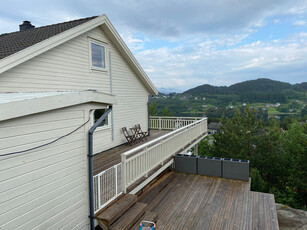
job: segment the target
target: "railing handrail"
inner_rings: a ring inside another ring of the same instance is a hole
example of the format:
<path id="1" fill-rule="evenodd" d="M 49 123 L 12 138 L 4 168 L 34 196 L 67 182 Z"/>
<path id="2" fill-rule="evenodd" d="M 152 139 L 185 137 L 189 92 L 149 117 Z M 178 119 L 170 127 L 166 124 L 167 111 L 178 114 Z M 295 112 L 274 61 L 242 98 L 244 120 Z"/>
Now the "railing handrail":
<path id="1" fill-rule="evenodd" d="M 205 117 L 200 120 L 198 120 L 190 124 L 175 130 L 162 136 L 151 141 L 132 149 L 127 151 L 121 154 L 126 156 L 126 157 L 138 151 L 143 149 L 148 146 L 160 141 L 181 131 L 188 128 L 189 127 L 197 124 L 205 120 L 207 120 L 207 117 Z"/>
<path id="2" fill-rule="evenodd" d="M 122 162 L 121 162 L 117 164 L 112 166 L 101 172 L 97 174 L 96 174 L 93 176 L 94 178 L 100 176 L 106 172 L 107 171 L 111 169 L 112 168 L 118 167 L 118 166 L 122 164 Z"/>
<path id="3" fill-rule="evenodd" d="M 203 118 L 204 117 L 178 117 L 164 116 L 150 116 L 150 118 L 162 118 L 166 119 L 164 118 L 169 119 L 175 119 L 173 120 L 180 119 L 198 119 L 199 120 Z"/>

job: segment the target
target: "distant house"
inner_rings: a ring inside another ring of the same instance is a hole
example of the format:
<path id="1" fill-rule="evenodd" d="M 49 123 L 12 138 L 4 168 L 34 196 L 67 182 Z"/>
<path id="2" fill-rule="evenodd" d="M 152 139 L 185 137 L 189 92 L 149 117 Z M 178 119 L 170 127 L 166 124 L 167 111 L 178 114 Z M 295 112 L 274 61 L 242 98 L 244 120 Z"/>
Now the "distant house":
<path id="1" fill-rule="evenodd" d="M 181 100 L 185 100 L 186 102 L 187 98 L 188 97 L 184 96 L 179 99 Z"/>
<path id="2" fill-rule="evenodd" d="M 94 133 L 94 154 L 122 144 L 126 142 L 121 127 L 131 127 L 139 123 L 144 131 L 148 131 L 148 96 L 157 94 L 157 90 L 136 60 L 106 16 L 102 15 L 36 28 L 26 21 L 20 26 L 21 31 L 0 35 L 0 154 L 1 158 L 0 169 L 1 173 L 0 206 L 0 229 L 88 229 L 89 225 L 88 146 L 88 132 L 95 122 L 104 114 L 109 114 Z"/>
<path id="3" fill-rule="evenodd" d="M 208 133 L 211 134 L 217 133 L 218 131 L 222 126 L 223 125 L 219 122 L 220 123 L 214 122 L 210 122 L 208 125 Z"/>
<path id="4" fill-rule="evenodd" d="M 280 115 L 275 115 L 272 117 L 278 120 L 280 120 Z"/>

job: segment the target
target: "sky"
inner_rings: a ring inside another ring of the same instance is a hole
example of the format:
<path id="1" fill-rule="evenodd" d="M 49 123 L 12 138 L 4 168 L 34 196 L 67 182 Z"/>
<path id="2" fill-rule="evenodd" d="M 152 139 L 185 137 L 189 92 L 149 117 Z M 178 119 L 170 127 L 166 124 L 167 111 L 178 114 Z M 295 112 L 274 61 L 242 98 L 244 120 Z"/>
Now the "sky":
<path id="1" fill-rule="evenodd" d="M 106 14 L 147 74 L 158 89 L 163 88 L 176 91 L 183 91 L 204 84 L 209 84 L 219 86 L 226 86 L 243 81 L 261 78 L 265 78 L 292 83 L 307 82 L 307 0 L 198 0 L 47 0 L 30 0 L 26 1 L 18 0 L 0 0 L 0 34 L 19 30 L 19 25 L 24 20 L 29 20 L 37 27 L 90 16 Z"/>

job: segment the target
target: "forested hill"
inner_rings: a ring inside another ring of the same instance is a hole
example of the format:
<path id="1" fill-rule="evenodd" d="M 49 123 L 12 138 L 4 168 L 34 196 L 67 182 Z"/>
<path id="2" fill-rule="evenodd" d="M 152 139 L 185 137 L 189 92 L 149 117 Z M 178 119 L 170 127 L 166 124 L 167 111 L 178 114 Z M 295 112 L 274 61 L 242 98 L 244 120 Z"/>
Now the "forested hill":
<path id="1" fill-rule="evenodd" d="M 285 102 L 290 95 L 290 97 L 300 92 L 307 92 L 307 82 L 302 83 L 293 85 L 283 82 L 271 80 L 270 79 L 260 78 L 261 79 L 247 81 L 235 84 L 228 87 L 224 86 L 212 86 L 207 84 L 199 86 L 195 88 L 186 91 L 182 94 L 188 96 L 206 97 L 211 96 L 215 94 L 224 95 L 232 95 L 237 97 L 240 101 L 253 102 Z"/>

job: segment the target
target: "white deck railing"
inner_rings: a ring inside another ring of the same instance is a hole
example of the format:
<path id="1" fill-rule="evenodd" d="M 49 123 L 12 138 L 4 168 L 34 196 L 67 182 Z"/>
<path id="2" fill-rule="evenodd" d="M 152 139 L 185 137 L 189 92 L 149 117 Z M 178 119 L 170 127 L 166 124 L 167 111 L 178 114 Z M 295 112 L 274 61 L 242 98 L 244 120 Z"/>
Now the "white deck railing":
<path id="1" fill-rule="evenodd" d="M 158 166 L 163 164 L 163 163 L 177 152 L 184 149 L 188 145 L 198 139 L 203 138 L 207 131 L 207 118 L 202 118 L 201 120 L 195 121 L 195 120 L 190 124 L 167 134 L 121 154 L 122 164 L 122 187 L 124 194 L 127 188 L 141 178 L 148 175 L 149 172 Z"/>
<path id="2" fill-rule="evenodd" d="M 164 117 L 154 116 L 150 116 L 150 129 L 167 130 L 174 130 L 188 125 L 193 123 L 198 120 L 203 119 L 200 117 Z"/>
<path id="3" fill-rule="evenodd" d="M 95 200 L 94 203 L 95 213 L 96 213 L 112 201 L 121 194 L 122 194 L 121 181 L 121 163 L 120 163 L 116 165 L 102 172 L 101 172 L 93 177 L 94 181 L 94 196 Z"/>

